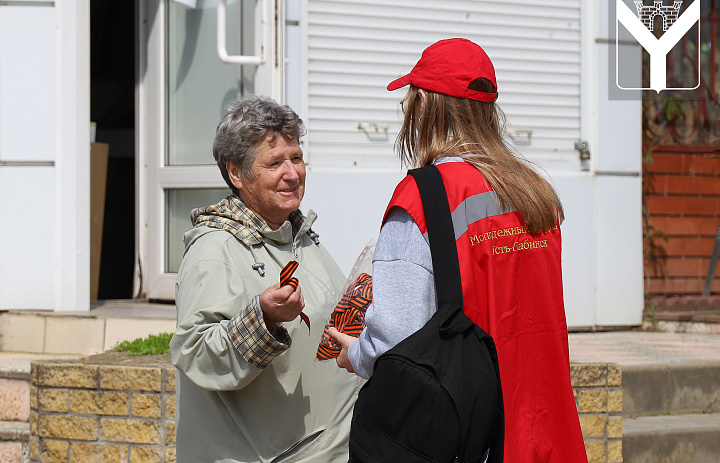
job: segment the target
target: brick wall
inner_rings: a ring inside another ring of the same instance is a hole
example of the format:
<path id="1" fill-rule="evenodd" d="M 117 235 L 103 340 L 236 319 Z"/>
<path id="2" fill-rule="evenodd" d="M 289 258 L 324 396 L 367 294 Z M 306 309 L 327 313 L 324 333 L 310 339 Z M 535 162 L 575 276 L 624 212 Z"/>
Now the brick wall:
<path id="1" fill-rule="evenodd" d="M 167 356 L 129 357 L 125 354 L 112 352 L 78 361 L 51 361 L 33 362 L 31 369 L 31 426 L 30 461 L 52 463 L 126 462 L 131 463 L 175 463 L 175 371 Z"/>
<path id="2" fill-rule="evenodd" d="M 654 162 L 645 167 L 643 186 L 644 199 L 649 215 L 649 223 L 666 236 L 667 240 L 655 239 L 658 248 L 655 266 L 646 260 L 645 267 L 646 272 L 645 291 L 651 295 L 683 295 L 700 294 L 704 286 L 720 217 L 720 156 L 716 153 L 706 153 L 667 147 L 662 147 L 653 152 Z M 712 285 L 712 292 L 720 294 L 720 279 L 716 276 Z"/>
<path id="3" fill-rule="evenodd" d="M 622 375 L 620 367 L 615 364 L 580 364 L 572 363 L 571 368 L 571 379 L 589 463 L 619 463 L 623 461 L 622 450 L 623 427 L 622 420 Z"/>
<path id="4" fill-rule="evenodd" d="M 123 353 L 109 352 L 76 361 L 47 361 L 33 362 L 31 370 L 31 426 L 30 459 L 32 463 L 88 463 L 92 462 L 133 463 L 175 463 L 175 371 L 167 356 L 150 356 L 130 358 Z M 620 367 L 613 364 L 575 364 L 571 365 L 571 378 L 589 463 L 622 463 L 622 377 Z"/>

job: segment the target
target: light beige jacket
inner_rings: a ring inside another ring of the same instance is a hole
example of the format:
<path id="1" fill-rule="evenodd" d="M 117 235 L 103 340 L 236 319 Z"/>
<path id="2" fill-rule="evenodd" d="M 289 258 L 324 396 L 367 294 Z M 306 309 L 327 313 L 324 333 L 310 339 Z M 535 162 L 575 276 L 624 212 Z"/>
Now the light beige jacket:
<path id="1" fill-rule="evenodd" d="M 343 289 L 344 276 L 327 251 L 304 232 L 317 216 L 310 211 L 307 225 L 293 238 L 289 221 L 277 231 L 263 233 L 264 242 L 248 247 L 227 231 L 202 226 L 185 233 L 186 250 L 177 278 L 176 298 L 178 325 L 171 343 L 171 357 L 177 369 L 177 459 L 179 463 L 234 462 L 348 462 L 347 444 L 353 405 L 362 380 L 337 367 L 335 361 L 316 361 L 315 356 L 322 332 Z M 291 345 L 262 368 L 250 364 L 229 338 L 228 329 L 231 319 L 250 306 L 254 298 L 279 280 L 280 269 L 290 260 L 297 260 L 300 264 L 294 275 L 299 280 L 305 303 L 304 313 L 311 319 L 311 331 L 298 319 L 283 324 L 291 339 Z M 252 268 L 257 263 L 264 264 L 264 276 Z"/>

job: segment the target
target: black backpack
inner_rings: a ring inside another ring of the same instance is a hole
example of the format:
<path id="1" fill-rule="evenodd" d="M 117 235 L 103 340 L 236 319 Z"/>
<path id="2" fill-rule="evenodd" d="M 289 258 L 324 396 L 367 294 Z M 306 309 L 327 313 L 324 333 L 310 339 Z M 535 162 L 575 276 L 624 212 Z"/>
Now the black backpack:
<path id="1" fill-rule="evenodd" d="M 464 314 L 460 272 L 454 234 L 446 192 L 438 169 L 433 165 L 409 171 L 415 178 L 422 198 L 428 230 L 439 309 L 426 325 L 378 358 L 375 363 L 373 376 L 360 390 L 353 414 L 349 443 L 351 463 L 474 462 L 503 462 L 504 414 L 496 348 L 492 338 Z"/>

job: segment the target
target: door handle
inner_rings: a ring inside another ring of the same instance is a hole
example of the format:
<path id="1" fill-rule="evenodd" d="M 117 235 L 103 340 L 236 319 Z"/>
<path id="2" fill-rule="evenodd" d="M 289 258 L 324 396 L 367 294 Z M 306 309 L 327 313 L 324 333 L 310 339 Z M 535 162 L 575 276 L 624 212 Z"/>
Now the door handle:
<path id="1" fill-rule="evenodd" d="M 252 65 L 262 65 L 265 61 L 266 48 L 264 44 L 268 25 L 267 9 L 265 3 L 268 0 L 260 0 L 262 3 L 262 38 L 260 42 L 260 55 L 229 55 L 227 51 L 227 46 L 226 42 L 227 36 L 227 4 L 228 0 L 218 0 L 217 11 L 217 53 L 221 61 L 229 64 Z"/>

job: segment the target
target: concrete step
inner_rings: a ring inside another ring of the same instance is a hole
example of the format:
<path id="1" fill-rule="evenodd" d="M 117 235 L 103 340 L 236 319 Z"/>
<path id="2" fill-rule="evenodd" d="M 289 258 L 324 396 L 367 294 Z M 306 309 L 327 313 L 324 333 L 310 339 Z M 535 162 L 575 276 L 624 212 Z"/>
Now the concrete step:
<path id="1" fill-rule="evenodd" d="M 672 363 L 623 366 L 623 414 L 627 417 L 684 413 L 703 413 L 720 412 L 720 351 L 716 361 L 708 360 L 701 362 L 693 362 L 691 358 L 685 363 Z"/>
<path id="2" fill-rule="evenodd" d="M 720 311 L 664 311 L 662 312 L 656 312 L 654 316 L 656 320 L 663 321 L 690 322 L 701 323 L 720 323 Z M 646 317 L 651 317 L 648 313 Z"/>
<path id="3" fill-rule="evenodd" d="M 30 426 L 28 422 L 10 421 L 0 421 L 0 462 L 5 463 L 23 463 L 27 461 L 28 455 L 28 444 L 30 437 Z"/>
<path id="4" fill-rule="evenodd" d="M 31 362 L 36 360 L 77 358 L 77 355 L 56 355 L 0 352 L 0 422 L 28 422 L 30 411 L 30 372 Z M 0 458 L 0 463 L 4 461 Z"/>
<path id="5" fill-rule="evenodd" d="M 655 296 L 646 300 L 646 304 L 643 316 L 644 321 L 643 326 L 647 329 L 658 331 L 684 333 L 720 334 L 720 296 Z"/>
<path id="6" fill-rule="evenodd" d="M 30 366 L 33 356 L 27 355 L 16 355 L 0 354 L 0 422 L 28 422 L 30 411 Z"/>
<path id="7" fill-rule="evenodd" d="M 700 361 L 689 356 L 685 363 L 673 362 L 624 366 L 623 371 L 623 457 L 625 463 L 720 463 L 720 351 L 716 359 L 711 358 Z M 665 348 L 659 345 L 658 349 Z"/>
<path id="8" fill-rule="evenodd" d="M 83 312 L 56 312 L 19 310 L 0 312 L 0 352 L 17 352 L 51 354 L 76 354 L 89 355 L 101 353 L 110 349 L 120 341 L 131 340 L 149 335 L 175 331 L 175 305 L 150 303 L 139 301 L 101 301 L 93 303 L 91 310 Z"/>
<path id="9" fill-rule="evenodd" d="M 30 386 L 29 361 L 13 359 L 3 356 L 0 360 L 0 462 L 7 463 L 22 463 L 27 461 L 28 445 L 30 434 L 29 415 L 30 411 L 29 394 Z"/>
<path id="10" fill-rule="evenodd" d="M 707 414 L 688 414 L 657 416 L 649 416 L 633 418 L 624 418 L 623 457 L 624 463 L 716 463 L 720 461 L 720 413 L 709 413 Z"/>
<path id="11" fill-rule="evenodd" d="M 0 421 L 28 421 L 30 409 L 29 397 L 30 393 L 30 385 L 28 379 L 7 379 L 0 377 Z"/>
<path id="12" fill-rule="evenodd" d="M 78 355 L 58 355 L 0 352 L 0 463 L 24 463 L 28 461 L 28 445 L 30 438 L 30 425 L 29 421 L 30 409 L 30 372 L 31 362 L 35 360 L 50 359 L 76 358 Z"/>
<path id="13" fill-rule="evenodd" d="M 710 296 L 690 295 L 688 296 L 655 296 L 649 297 L 646 301 L 646 310 L 649 309 L 657 313 L 664 312 L 694 312 L 698 313 L 703 312 L 709 313 L 714 312 L 720 312 L 720 296 Z"/>

